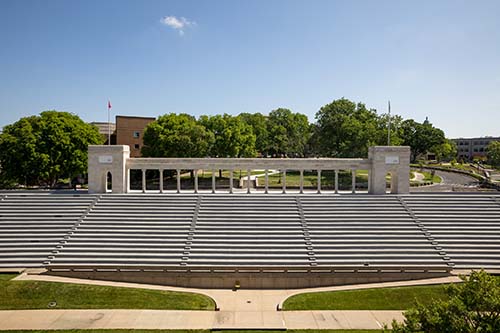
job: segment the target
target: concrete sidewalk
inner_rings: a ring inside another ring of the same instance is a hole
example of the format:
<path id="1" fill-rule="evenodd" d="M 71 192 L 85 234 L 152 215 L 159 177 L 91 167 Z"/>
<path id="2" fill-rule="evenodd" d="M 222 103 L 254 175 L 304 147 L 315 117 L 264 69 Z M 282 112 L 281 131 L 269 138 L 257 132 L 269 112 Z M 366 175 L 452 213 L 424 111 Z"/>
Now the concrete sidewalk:
<path id="1" fill-rule="evenodd" d="M 381 329 L 385 323 L 389 325 L 393 318 L 401 322 L 403 318 L 401 311 L 288 311 L 284 312 L 270 311 L 252 311 L 248 312 L 226 311 L 215 312 L 209 311 L 175 311 L 153 310 L 19 310 L 9 311 L 0 311 L 0 330 L 7 330 L 35 329 L 44 330 L 69 329 Z"/>
<path id="2" fill-rule="evenodd" d="M 14 279 L 113 286 L 118 287 L 152 289 L 200 293 L 213 298 L 221 311 L 136 310 L 117 310 L 113 309 L 93 310 L 14 310 L 0 311 L 0 330 L 29 329 L 197 329 L 380 329 L 385 324 L 389 325 L 394 320 L 403 321 L 402 311 L 277 311 L 285 300 L 292 295 L 309 292 L 331 291 L 433 284 L 460 282 L 459 278 L 455 276 L 433 279 L 340 286 L 304 289 L 284 290 L 227 290 L 195 289 L 121 282 L 78 279 L 44 275 L 33 275 L 24 273 Z"/>
<path id="3" fill-rule="evenodd" d="M 282 303 L 291 296 L 298 294 L 312 292 L 351 290 L 422 285 L 443 284 L 461 282 L 458 276 L 453 276 L 429 279 L 378 283 L 324 287 L 301 289 L 294 289 L 278 290 L 270 289 L 266 290 L 256 289 L 245 289 L 234 291 L 227 289 L 208 289 L 186 288 L 157 285 L 120 282 L 97 280 L 93 280 L 70 278 L 46 275 L 33 275 L 24 273 L 15 278 L 15 280 L 29 280 L 84 284 L 147 289 L 156 290 L 189 292 L 202 294 L 212 298 L 216 303 L 218 308 L 222 311 L 244 312 L 275 311 L 282 308 Z"/>

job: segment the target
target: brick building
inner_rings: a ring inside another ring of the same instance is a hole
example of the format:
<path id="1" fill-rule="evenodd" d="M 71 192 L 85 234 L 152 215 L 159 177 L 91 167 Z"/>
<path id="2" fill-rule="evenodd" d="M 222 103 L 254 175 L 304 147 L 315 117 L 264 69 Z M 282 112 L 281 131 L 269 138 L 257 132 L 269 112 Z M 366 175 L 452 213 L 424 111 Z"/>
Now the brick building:
<path id="1" fill-rule="evenodd" d="M 141 149 L 143 145 L 143 136 L 145 127 L 150 123 L 156 119 L 152 117 L 124 116 L 116 116 L 116 145 L 129 145 L 130 149 L 130 157 L 141 157 Z"/>

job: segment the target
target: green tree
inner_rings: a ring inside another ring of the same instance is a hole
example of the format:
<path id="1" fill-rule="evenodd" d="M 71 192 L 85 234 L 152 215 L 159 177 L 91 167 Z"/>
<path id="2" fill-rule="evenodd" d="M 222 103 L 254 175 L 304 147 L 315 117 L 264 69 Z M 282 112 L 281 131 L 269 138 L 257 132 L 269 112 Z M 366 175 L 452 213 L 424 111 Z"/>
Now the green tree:
<path id="1" fill-rule="evenodd" d="M 383 123 L 378 117 L 375 110 L 368 110 L 363 103 L 356 104 L 348 99 L 342 98 L 324 106 L 316 113 L 317 124 L 316 137 L 317 150 L 322 156 L 339 157 L 355 157 L 366 156 L 369 147 L 375 144 L 384 144 L 387 140 L 387 129 L 384 138 Z"/>
<path id="2" fill-rule="evenodd" d="M 311 129 L 306 115 L 298 113 L 294 113 L 288 109 L 280 108 L 270 112 L 267 125 L 268 139 L 268 147 L 266 151 L 272 154 L 294 156 L 304 156 L 306 145 L 311 134 Z"/>
<path id="3" fill-rule="evenodd" d="M 439 162 L 444 161 L 449 161 L 453 159 L 456 159 L 457 155 L 457 148 L 456 143 L 451 140 L 447 139 L 445 139 L 444 143 L 435 146 L 430 149 L 430 151 L 435 153 L 437 161 Z"/>
<path id="4" fill-rule="evenodd" d="M 198 122 L 214 135 L 214 144 L 209 148 L 209 153 L 211 156 L 222 157 L 252 157 L 256 155 L 255 144 L 256 138 L 252 131 L 252 127 L 244 122 L 240 117 L 223 114 L 225 115 L 205 116 L 201 116 Z"/>
<path id="5" fill-rule="evenodd" d="M 268 121 L 268 117 L 265 116 L 260 113 L 241 113 L 239 116 L 242 120 L 244 122 L 252 127 L 252 130 L 256 137 L 255 143 L 255 147 L 257 152 L 263 155 L 267 155 L 267 150 L 269 146 L 269 138 L 267 125 Z"/>
<path id="6" fill-rule="evenodd" d="M 77 116 L 71 113 L 52 110 L 43 112 L 38 116 L 25 117 L 14 123 L 6 126 L 0 136 L 0 159 L 2 179 L 13 183 L 29 185 L 46 185 L 53 187 L 59 179 L 71 177 L 87 172 L 87 153 L 88 145 L 95 144 L 101 144 L 103 140 L 96 127 L 84 122 Z"/>
<path id="7" fill-rule="evenodd" d="M 434 301 L 428 305 L 417 305 L 416 307 L 405 312 L 405 319 L 404 323 L 400 324 L 393 322 L 393 333 L 433 332 L 450 333 L 471 333 L 480 332 L 489 333 L 500 332 L 500 280 L 482 271 L 471 272 L 470 277 L 461 277 L 464 283 L 451 285 L 446 289 L 450 299 L 446 301 Z"/>
<path id="8" fill-rule="evenodd" d="M 492 141 L 488 144 L 487 149 L 487 155 L 489 163 L 497 167 L 500 167 L 500 141 Z"/>
<path id="9" fill-rule="evenodd" d="M 204 126 L 198 123 L 194 117 L 187 114 L 178 114 L 173 113 L 160 116 L 154 121 L 147 126 L 144 132 L 144 145 L 141 151 L 142 155 L 146 157 L 203 157 L 209 155 L 209 150 L 214 141 L 214 136 L 211 132 L 206 130 Z"/>
<path id="10" fill-rule="evenodd" d="M 409 119 L 402 122 L 401 127 L 402 143 L 411 147 L 411 159 L 414 163 L 419 155 L 426 153 L 432 149 L 432 148 L 445 143 L 445 136 L 443 131 L 433 126 L 427 119 L 422 123 L 417 122 L 412 119 Z"/>

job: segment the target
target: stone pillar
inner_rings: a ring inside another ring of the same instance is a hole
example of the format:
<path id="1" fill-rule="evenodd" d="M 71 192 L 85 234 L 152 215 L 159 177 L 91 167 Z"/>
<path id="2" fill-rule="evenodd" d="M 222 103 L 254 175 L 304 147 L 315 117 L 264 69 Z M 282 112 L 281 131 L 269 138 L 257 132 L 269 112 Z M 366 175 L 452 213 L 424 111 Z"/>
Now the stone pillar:
<path id="1" fill-rule="evenodd" d="M 303 194 L 303 171 L 301 168 L 300 173 L 300 194 Z"/>
<path id="2" fill-rule="evenodd" d="M 410 151 L 410 147 L 406 146 L 375 146 L 369 148 L 369 159 L 371 163 L 370 182 L 369 186 L 370 194 L 386 194 L 386 181 L 385 177 L 387 173 L 391 173 L 391 193 L 398 194 L 405 194 L 409 193 Z"/>
<path id="3" fill-rule="evenodd" d="M 249 168 L 247 171 L 247 194 L 250 194 L 251 192 L 250 188 L 251 184 L 250 185 L 251 177 L 251 171 Z"/>
<path id="4" fill-rule="evenodd" d="M 339 170 L 336 169 L 335 172 L 335 194 L 338 194 L 339 186 Z"/>
<path id="5" fill-rule="evenodd" d="M 269 182 L 268 175 L 268 170 L 266 167 L 265 172 L 265 194 L 268 194 L 268 188 L 269 184 L 268 180 Z"/>
<path id="6" fill-rule="evenodd" d="M 198 170 L 194 170 L 194 193 L 198 193 Z"/>
<path id="7" fill-rule="evenodd" d="M 229 178 L 230 176 L 229 183 L 229 193 L 231 193 L 232 195 L 233 191 L 233 171 L 231 168 L 230 173 Z"/>
<path id="8" fill-rule="evenodd" d="M 142 169 L 142 192 L 145 193 L 146 191 L 146 169 Z"/>
<path id="9" fill-rule="evenodd" d="M 283 170 L 282 185 L 282 193 L 285 194 L 286 192 L 286 169 Z"/>
<path id="10" fill-rule="evenodd" d="M 216 188 L 215 181 L 215 170 L 212 170 L 212 193 L 215 193 Z"/>
<path id="11" fill-rule="evenodd" d="M 163 181 L 163 177 L 164 171 L 165 170 L 161 169 L 159 171 L 160 182 L 159 180 L 160 184 L 160 193 L 163 193 L 163 188 L 164 186 Z"/>
<path id="12" fill-rule="evenodd" d="M 319 168 L 317 171 L 317 193 L 320 194 L 321 192 L 321 171 Z"/>
<path id="13" fill-rule="evenodd" d="M 351 170 L 352 176 L 352 193 L 355 194 L 356 192 L 356 170 L 354 169 Z"/>
<path id="14" fill-rule="evenodd" d="M 180 193 L 181 187 L 180 171 L 178 168 L 176 171 L 176 183 L 177 183 L 176 185 L 177 193 Z"/>
<path id="15" fill-rule="evenodd" d="M 88 193 L 105 193 L 106 191 L 107 173 L 110 172 L 112 176 L 112 193 L 127 193 L 129 190 L 129 174 L 126 165 L 130 155 L 130 150 L 128 145 L 89 145 L 88 150 Z"/>

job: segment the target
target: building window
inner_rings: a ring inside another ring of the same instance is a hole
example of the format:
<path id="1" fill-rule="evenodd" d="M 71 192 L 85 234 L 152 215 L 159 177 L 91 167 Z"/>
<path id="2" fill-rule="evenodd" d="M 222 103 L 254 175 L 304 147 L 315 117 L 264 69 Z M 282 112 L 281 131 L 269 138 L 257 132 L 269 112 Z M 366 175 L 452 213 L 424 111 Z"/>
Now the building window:
<path id="1" fill-rule="evenodd" d="M 134 139 L 135 138 L 139 138 L 140 136 L 140 132 L 138 131 L 134 131 L 133 134 Z"/>
<path id="2" fill-rule="evenodd" d="M 134 144 L 134 148 L 137 149 L 141 148 L 140 147 L 140 145 L 138 144 Z"/>

